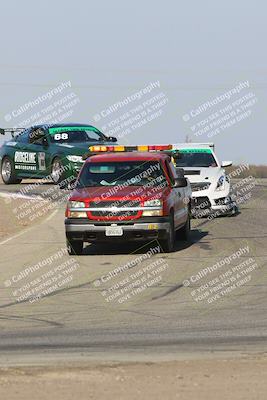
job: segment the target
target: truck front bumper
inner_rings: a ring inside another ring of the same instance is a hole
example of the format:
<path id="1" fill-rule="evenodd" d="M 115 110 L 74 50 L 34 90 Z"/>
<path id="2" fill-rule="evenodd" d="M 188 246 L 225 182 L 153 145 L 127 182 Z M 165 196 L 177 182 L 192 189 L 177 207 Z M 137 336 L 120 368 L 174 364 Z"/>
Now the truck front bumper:
<path id="1" fill-rule="evenodd" d="M 109 222 L 103 221 L 99 222 L 80 219 L 65 219 L 65 225 L 66 237 L 70 240 L 81 240 L 85 242 L 106 241 L 131 241 L 160 239 L 165 239 L 170 229 L 170 224 L 167 217 L 152 217 L 150 218 L 144 218 L 132 221 L 115 221 Z M 106 236 L 106 228 L 114 225 L 122 227 L 123 232 L 123 236 Z"/>

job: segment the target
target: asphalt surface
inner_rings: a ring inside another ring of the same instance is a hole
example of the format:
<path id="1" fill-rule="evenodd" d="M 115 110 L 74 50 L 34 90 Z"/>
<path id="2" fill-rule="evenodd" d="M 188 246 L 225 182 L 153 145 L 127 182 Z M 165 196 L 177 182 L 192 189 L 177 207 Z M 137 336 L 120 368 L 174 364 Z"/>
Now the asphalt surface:
<path id="1" fill-rule="evenodd" d="M 193 220 L 191 244 L 178 242 L 174 254 L 158 254 L 138 262 L 138 258 L 152 248 L 157 248 L 158 243 L 142 244 L 110 244 L 88 245 L 83 256 L 74 256 L 75 269 L 65 274 L 69 281 L 63 282 L 53 292 L 33 303 L 17 300 L 27 289 L 23 285 L 32 287 L 48 281 L 49 277 L 44 275 L 66 261 L 70 263 L 70 257 L 66 255 L 21 278 L 21 273 L 28 267 L 36 265 L 65 247 L 64 220 L 64 204 L 58 203 L 47 212 L 47 219 L 0 245 L 1 263 L 0 288 L 0 364 L 62 360 L 90 359 L 111 360 L 133 359 L 137 360 L 166 359 L 178 358 L 181 353 L 234 352 L 267 351 L 267 276 L 266 272 L 267 256 L 267 183 L 262 182 L 252 189 L 250 199 L 240 206 L 240 213 L 234 217 L 219 218 L 212 220 Z M 245 267 L 239 267 L 238 286 L 222 294 L 221 289 L 215 290 L 217 278 L 227 288 L 228 271 L 246 261 L 256 267 L 250 272 L 244 272 Z M 188 286 L 184 284 L 207 268 L 246 248 L 247 252 L 235 258 Z M 135 281 L 134 295 L 127 299 L 126 294 L 131 291 L 125 289 L 125 301 L 119 304 L 115 284 L 122 286 L 124 279 L 124 288 Z M 196 301 L 197 294 L 205 293 L 204 283 L 213 288 L 213 296 L 221 292 L 220 298 L 208 303 L 207 298 Z M 111 278 L 109 273 L 119 266 L 123 266 L 132 261 L 131 267 Z M 0 186 L 0 192 L 9 191 L 16 192 L 24 186 Z M 148 284 L 144 289 L 144 283 L 137 282 L 138 274 L 143 277 L 149 270 L 151 275 L 146 275 Z M 37 187 L 37 195 L 46 190 L 49 185 Z M 107 301 L 107 297 L 113 295 L 113 300 Z"/>

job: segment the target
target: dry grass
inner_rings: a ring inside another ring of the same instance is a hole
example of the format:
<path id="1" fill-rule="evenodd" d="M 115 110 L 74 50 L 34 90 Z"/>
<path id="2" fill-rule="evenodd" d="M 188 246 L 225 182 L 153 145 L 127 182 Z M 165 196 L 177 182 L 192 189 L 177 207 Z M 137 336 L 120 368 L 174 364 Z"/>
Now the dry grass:
<path id="1" fill-rule="evenodd" d="M 267 178 L 267 166 L 265 165 L 249 165 L 249 169 L 244 169 L 237 177 L 242 179 L 245 178 L 249 176 L 252 176 L 256 178 Z M 239 165 L 234 165 L 228 168 L 227 169 L 227 173 L 229 174 L 239 168 Z"/>

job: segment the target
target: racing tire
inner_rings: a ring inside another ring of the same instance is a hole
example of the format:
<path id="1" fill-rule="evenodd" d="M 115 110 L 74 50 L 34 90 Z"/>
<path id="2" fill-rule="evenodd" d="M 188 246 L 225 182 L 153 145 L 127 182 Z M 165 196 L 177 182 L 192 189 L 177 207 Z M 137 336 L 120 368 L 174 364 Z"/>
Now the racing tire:
<path id="1" fill-rule="evenodd" d="M 63 172 L 62 174 L 63 167 L 62 163 L 59 157 L 55 157 L 53 160 L 51 168 L 51 177 L 54 184 L 60 184 L 63 179 Z"/>
<path id="2" fill-rule="evenodd" d="M 231 211 L 228 215 L 230 217 L 231 217 L 235 216 L 239 214 L 239 210 L 237 206 L 235 204 Z"/>
<path id="3" fill-rule="evenodd" d="M 8 185 L 9 184 L 17 184 L 21 183 L 22 179 L 17 178 L 15 172 L 14 166 L 11 160 L 8 156 L 5 156 L 2 161 L 1 166 L 1 174 L 3 182 Z"/>
<path id="4" fill-rule="evenodd" d="M 185 225 L 177 231 L 177 239 L 181 241 L 189 241 L 191 229 L 191 219 L 189 213 L 185 224 Z"/>
<path id="5" fill-rule="evenodd" d="M 67 240 L 67 250 L 69 255 L 81 255 L 83 252 L 83 241 L 79 240 L 76 241 L 72 240 Z"/>
<path id="6" fill-rule="evenodd" d="M 170 217 L 170 228 L 167 234 L 167 235 L 166 239 L 160 241 L 160 245 L 163 252 L 166 253 L 170 253 L 174 251 L 175 241 L 175 234 L 174 219 L 173 212 Z"/>

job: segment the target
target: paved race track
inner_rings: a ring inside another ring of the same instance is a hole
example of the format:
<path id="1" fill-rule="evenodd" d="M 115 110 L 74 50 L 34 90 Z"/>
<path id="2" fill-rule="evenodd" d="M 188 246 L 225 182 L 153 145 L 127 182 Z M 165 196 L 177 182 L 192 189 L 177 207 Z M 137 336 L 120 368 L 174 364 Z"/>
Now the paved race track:
<path id="1" fill-rule="evenodd" d="M 1 244 L 0 307 L 0 363 L 22 360 L 24 356 L 40 359 L 40 353 L 44 358 L 67 357 L 118 359 L 133 357 L 161 357 L 166 359 L 176 357 L 183 352 L 267 350 L 267 276 L 266 272 L 267 252 L 267 184 L 261 183 L 253 189 L 251 199 L 241 206 L 241 212 L 238 216 L 211 220 L 193 220 L 192 243 L 188 245 L 178 241 L 174 254 L 158 254 L 156 242 L 146 245 L 122 244 L 103 244 L 87 246 L 83 256 L 76 257 L 70 263 L 70 257 L 66 255 L 24 276 L 20 275 L 25 269 L 47 259 L 65 247 L 64 222 L 64 206 L 59 206 L 51 218 L 24 232 L 19 236 Z M 34 302 L 16 300 L 29 289 L 46 283 L 51 278 L 59 285 L 51 294 Z M 117 267 L 127 265 L 125 270 L 116 275 L 114 271 Z M 151 249 L 157 253 L 145 259 L 144 254 Z M 208 267 L 215 266 L 218 262 L 216 269 L 202 271 Z M 17 191 L 19 186 L 13 186 L 7 190 Z M 61 265 L 56 272 L 62 275 L 55 275 L 55 268 Z M 0 191 L 8 189 L 1 184 Z"/>

